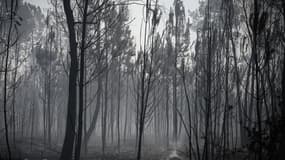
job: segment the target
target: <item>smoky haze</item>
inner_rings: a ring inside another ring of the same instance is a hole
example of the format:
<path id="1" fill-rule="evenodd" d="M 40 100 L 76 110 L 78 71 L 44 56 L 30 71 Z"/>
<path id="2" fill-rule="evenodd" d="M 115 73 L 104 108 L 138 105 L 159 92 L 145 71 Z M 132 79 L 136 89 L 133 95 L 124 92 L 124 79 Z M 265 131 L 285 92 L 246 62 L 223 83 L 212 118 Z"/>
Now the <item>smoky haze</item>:
<path id="1" fill-rule="evenodd" d="M 257 160 L 270 159 L 283 160 L 285 144 L 285 109 L 285 57 L 284 53 L 285 11 L 285 1 L 279 0 L 128 0 L 0 0 L 0 155 L 0 159 L 49 160 L 184 160 L 231 160 L 240 159 Z"/>

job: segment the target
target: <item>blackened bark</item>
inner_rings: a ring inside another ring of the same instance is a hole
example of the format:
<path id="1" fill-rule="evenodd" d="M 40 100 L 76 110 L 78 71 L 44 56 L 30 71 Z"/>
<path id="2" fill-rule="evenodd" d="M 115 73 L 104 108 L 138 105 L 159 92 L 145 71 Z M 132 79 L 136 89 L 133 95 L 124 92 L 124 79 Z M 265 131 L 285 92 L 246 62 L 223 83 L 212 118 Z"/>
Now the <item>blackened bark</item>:
<path id="1" fill-rule="evenodd" d="M 282 138 L 281 143 L 279 147 L 278 159 L 280 160 L 284 159 L 285 151 L 285 139 L 283 138 L 285 135 L 285 103 L 285 49 L 283 52 L 283 64 L 282 77 L 281 88 L 282 86 L 281 101 L 281 106 L 280 104 L 281 112 L 281 130 Z M 285 1 L 282 1 L 283 15 L 283 23 L 284 33 L 285 31 Z"/>
<path id="2" fill-rule="evenodd" d="M 147 55 L 146 51 L 147 35 L 147 30 L 148 20 L 146 20 L 145 23 L 144 43 L 144 47 L 142 59 L 142 72 L 141 84 L 140 93 L 141 91 L 140 100 L 140 107 L 139 126 L 138 143 L 137 160 L 140 160 L 141 158 L 142 140 L 144 130 L 145 114 L 144 115 L 147 103 L 146 105 L 145 102 L 145 85 L 146 71 L 146 67 Z M 148 8 L 149 4 L 149 0 L 146 0 L 146 17 L 148 17 L 148 12 L 149 14 Z"/>
<path id="3" fill-rule="evenodd" d="M 82 135 L 82 128 L 83 118 L 84 92 L 84 84 L 85 58 L 85 45 L 86 27 L 87 16 L 88 6 L 88 0 L 85 0 L 83 17 L 82 34 L 81 40 L 80 59 L 80 73 L 79 92 L 79 106 L 78 125 L 78 133 L 76 145 L 75 154 L 75 160 L 79 160 L 80 158 L 81 147 Z"/>
<path id="4" fill-rule="evenodd" d="M 205 141 L 204 146 L 205 156 L 205 160 L 209 160 L 210 143 L 209 143 L 211 135 L 210 136 L 210 131 L 211 125 L 210 127 L 211 103 L 211 71 L 212 53 L 211 48 L 212 42 L 211 44 L 212 39 L 211 36 L 211 32 L 210 15 L 210 4 L 209 0 L 208 0 L 207 13 L 207 19 L 206 17 L 207 25 L 208 29 L 207 30 L 208 45 L 207 62 L 207 68 L 206 72 L 207 75 L 206 80 L 207 78 L 206 92 L 207 94 L 205 99 L 206 101 L 206 106 L 205 132 Z"/>
<path id="5" fill-rule="evenodd" d="M 11 151 L 9 141 L 9 135 L 7 119 L 7 84 L 8 68 L 8 64 L 10 49 L 10 44 L 12 31 L 13 23 L 14 1 L 15 0 L 11 0 L 10 15 L 9 32 L 8 30 L 7 45 L 5 61 L 4 76 L 4 90 L 3 88 L 4 93 L 4 97 L 3 99 L 4 103 L 3 107 L 4 109 L 3 114 L 4 112 L 4 118 L 5 134 L 5 138 L 8 152 L 8 156 L 9 160 L 11 160 Z M 6 4 L 7 6 L 7 1 Z"/>
<path id="6" fill-rule="evenodd" d="M 285 120 L 285 107 L 284 109 L 285 103 L 285 51 L 284 49 L 283 58 L 283 65 L 282 80 L 282 105 L 283 103 L 282 112 L 283 120 Z M 284 29 L 284 33 L 285 31 L 285 2 L 284 0 L 282 4 L 283 8 L 283 21 L 284 25 L 283 23 L 284 27 L 283 25 Z"/>
<path id="7" fill-rule="evenodd" d="M 60 160 L 72 160 L 74 142 L 75 134 L 76 109 L 77 98 L 76 97 L 77 89 L 76 84 L 78 69 L 77 51 L 77 47 L 76 36 L 74 26 L 74 21 L 73 12 L 70 5 L 70 0 L 64 0 L 63 3 L 64 10 L 66 17 L 69 35 L 69 40 L 70 50 L 69 54 L 71 59 L 69 73 L 69 82 L 68 91 L 69 89 L 68 98 L 68 103 L 66 125 L 65 136 L 61 154 L 60 156 Z"/>
<path id="8" fill-rule="evenodd" d="M 254 18 L 252 32 L 253 30 L 253 43 L 252 52 L 254 59 L 255 63 L 255 76 L 256 84 L 255 88 L 256 104 L 256 109 L 258 128 L 258 154 L 258 159 L 261 160 L 262 160 L 262 136 L 261 115 L 260 106 L 259 87 L 259 74 L 258 55 L 258 50 L 257 52 L 258 46 L 258 32 L 257 32 L 259 20 L 258 21 L 259 15 L 259 7 L 258 0 L 254 0 Z"/>

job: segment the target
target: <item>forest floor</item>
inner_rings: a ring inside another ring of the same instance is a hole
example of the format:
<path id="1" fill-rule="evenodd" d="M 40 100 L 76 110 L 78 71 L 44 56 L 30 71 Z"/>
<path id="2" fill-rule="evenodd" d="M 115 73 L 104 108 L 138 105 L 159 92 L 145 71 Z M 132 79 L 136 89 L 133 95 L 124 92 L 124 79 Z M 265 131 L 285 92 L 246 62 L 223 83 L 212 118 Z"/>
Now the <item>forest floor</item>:
<path id="1" fill-rule="evenodd" d="M 11 144 L 11 148 L 13 160 L 57 160 L 59 157 L 61 149 L 61 146 L 53 145 L 49 147 L 43 143 L 42 139 L 35 139 L 31 142 L 28 138 L 23 138 L 20 140 L 16 140 L 16 145 Z M 136 151 L 133 143 L 123 143 L 120 148 L 121 148 L 119 153 L 116 145 L 106 147 L 105 154 L 102 154 L 102 148 L 100 145 L 96 146 L 88 146 L 88 154 L 84 154 L 84 151 L 82 151 L 82 160 L 136 160 Z M 143 146 L 142 157 L 143 160 L 168 160 L 172 157 L 180 157 L 180 160 L 186 159 L 182 151 L 177 151 L 174 149 L 167 149 L 163 147 L 159 147 L 159 145 L 153 145 L 147 144 Z M 0 145 L 0 154 L 1 158 L 0 159 L 4 157 L 7 152 L 7 148 L 5 142 L 6 141 L 1 140 Z"/>
<path id="2" fill-rule="evenodd" d="M 58 160 L 60 155 L 61 150 L 61 146 L 54 144 L 50 146 L 44 144 L 42 139 L 38 139 L 34 138 L 31 144 L 30 138 L 21 138 L 20 140 L 16 140 L 15 145 L 12 145 L 14 141 L 10 140 L 11 145 L 11 149 L 13 160 Z M 105 150 L 105 154 L 102 153 L 102 148 L 100 144 L 93 146 L 88 146 L 88 152 L 89 153 L 85 154 L 84 149 L 81 154 L 81 160 L 136 160 L 136 152 L 134 140 L 130 140 L 125 142 L 122 142 L 119 153 L 117 145 L 115 142 L 113 145 L 109 144 Z M 188 159 L 185 152 L 185 148 L 182 147 L 176 148 L 170 146 L 168 149 L 163 145 L 153 142 L 148 141 L 144 145 L 142 151 L 142 160 L 184 160 Z M 226 159 L 237 160 L 241 160 L 247 157 L 245 152 L 238 152 L 234 153 L 230 151 Z M 7 148 L 4 139 L 0 139 L 0 160 L 6 160 L 5 155 L 7 158 Z M 96 144 L 94 141 L 90 144 Z"/>

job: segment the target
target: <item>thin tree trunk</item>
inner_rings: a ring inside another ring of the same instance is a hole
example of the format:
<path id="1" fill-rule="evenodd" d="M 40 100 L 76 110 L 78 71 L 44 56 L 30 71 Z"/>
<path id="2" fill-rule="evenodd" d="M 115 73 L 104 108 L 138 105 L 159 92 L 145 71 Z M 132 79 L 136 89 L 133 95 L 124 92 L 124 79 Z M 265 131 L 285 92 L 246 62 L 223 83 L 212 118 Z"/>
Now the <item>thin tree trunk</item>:
<path id="1" fill-rule="evenodd" d="M 223 133 L 224 133 L 223 136 L 223 160 L 227 159 L 226 158 L 226 149 L 229 149 L 229 143 L 228 145 L 229 139 L 228 140 L 229 129 L 228 131 L 229 125 L 228 121 L 229 122 L 228 118 L 229 112 L 228 107 L 229 109 L 229 95 L 228 91 L 229 85 L 229 58 L 230 54 L 229 49 L 229 32 L 230 28 L 229 19 L 230 12 L 229 7 L 227 2 L 223 2 L 226 4 L 224 4 L 226 8 L 226 18 L 225 16 L 226 22 L 226 27 L 225 25 L 226 33 L 226 54 L 225 79 L 225 103 L 224 108 Z"/>
<path id="2" fill-rule="evenodd" d="M 30 145 L 31 150 L 32 152 L 33 142 L 33 138 L 34 128 L 34 124 L 35 110 L 35 105 L 33 100 L 32 104 L 33 102 L 32 107 L 32 111 L 31 120 L 32 118 L 31 127 L 31 133 L 30 142 L 31 140 Z"/>
<path id="3" fill-rule="evenodd" d="M 110 118 L 110 123 L 111 137 L 111 142 L 113 145 L 114 139 L 114 109 L 115 111 L 114 104 L 114 82 L 111 82 L 111 92 L 112 90 L 111 95 L 111 103 L 110 101 L 111 105 L 111 109 Z"/>
<path id="4" fill-rule="evenodd" d="M 101 102 L 102 90 L 103 90 L 102 83 L 103 82 L 102 79 L 103 78 L 102 75 L 99 75 L 98 78 L 98 86 L 97 93 L 95 110 L 93 115 L 92 120 L 83 141 L 85 144 L 83 145 L 88 147 L 88 142 L 92 134 L 96 127 L 98 117 L 100 109 Z M 100 49 L 101 44 L 100 40 L 101 32 L 100 33 L 101 20 L 99 19 L 96 28 L 97 26 L 97 36 L 98 38 L 96 46 L 98 52 L 96 53 L 99 55 L 101 55 L 101 47 Z M 99 59 L 98 66 L 98 71 L 102 72 L 102 63 Z"/>
<path id="5" fill-rule="evenodd" d="M 119 63 L 118 70 L 118 82 L 117 97 L 117 104 L 118 102 L 117 107 L 117 145 L 118 153 L 120 153 L 120 111 L 121 95 L 121 74 L 120 65 Z"/>
<path id="6" fill-rule="evenodd" d="M 167 143 L 167 148 L 169 148 L 169 86 L 167 81 L 166 83 L 166 89 L 165 87 L 166 93 L 165 91 L 166 95 L 166 135 L 167 141 L 166 139 Z"/>
<path id="7" fill-rule="evenodd" d="M 124 143 L 126 143 L 127 129 L 128 115 L 129 109 L 128 111 L 128 106 L 129 96 L 128 98 L 129 94 L 128 96 L 129 92 L 128 86 L 129 84 L 129 78 L 127 73 L 126 78 L 127 78 L 126 89 L 126 97 L 125 106 L 126 104 L 125 113 L 125 118 L 124 133 Z"/>
<path id="8" fill-rule="evenodd" d="M 281 106 L 280 104 L 281 112 L 281 122 L 282 130 L 281 128 L 282 137 L 283 137 L 285 137 L 285 107 L 284 109 L 285 103 L 285 50 L 283 46 L 283 62 L 282 77 L 281 86 L 282 90 L 281 97 Z M 283 138 L 282 139 L 281 144 L 280 144 L 278 156 L 278 160 L 280 160 L 284 159 L 285 151 L 285 139 Z M 285 2 L 285 1 L 282 1 L 283 15 L 283 27 L 285 33 Z"/>
<path id="9" fill-rule="evenodd" d="M 255 73 L 256 87 L 255 85 L 256 107 L 257 120 L 258 128 L 258 159 L 261 160 L 262 160 L 262 139 L 261 135 L 262 130 L 261 121 L 261 115 L 259 91 L 259 71 L 258 58 L 257 43 L 258 37 L 257 32 L 259 13 L 258 0 L 254 0 L 254 13 L 253 30 L 253 42 L 252 53 L 254 57 L 255 65 Z"/>
<path id="10" fill-rule="evenodd" d="M 84 87 L 84 137 L 86 136 L 87 130 L 87 88 L 88 84 L 85 84 Z M 84 153 L 87 154 L 87 144 L 85 143 L 83 143 Z M 87 70 L 87 69 L 88 68 L 84 67 L 85 71 L 85 74 Z M 85 81 L 84 79 L 85 82 L 86 80 L 86 74 L 84 76 Z"/>
<path id="11" fill-rule="evenodd" d="M 211 45 L 212 37 L 211 39 L 210 13 L 210 6 L 209 0 L 208 0 L 207 13 L 207 18 L 206 18 L 208 30 L 207 35 L 208 46 L 207 63 L 207 81 L 206 94 L 207 92 L 206 99 L 206 110 L 205 129 L 205 141 L 204 145 L 205 153 L 205 160 L 209 160 L 209 154 L 210 156 L 209 150 L 210 152 L 210 146 L 209 139 L 211 126 L 210 125 L 211 117 L 210 119 L 211 111 L 211 68 L 212 70 L 211 65 L 212 59 L 211 61 L 212 56 Z"/>
<path id="12" fill-rule="evenodd" d="M 80 72 L 79 91 L 79 106 L 78 125 L 78 133 L 75 151 L 75 160 L 79 160 L 80 158 L 81 147 L 82 141 L 82 129 L 83 117 L 84 99 L 84 82 L 85 72 L 84 74 L 85 68 L 85 44 L 86 26 L 87 17 L 88 7 L 88 0 L 85 0 L 84 7 L 83 19 L 82 32 L 81 42 L 80 55 Z"/>
<path id="13" fill-rule="evenodd" d="M 104 88 L 105 93 L 104 98 L 105 96 L 105 105 L 103 109 L 102 110 L 103 114 L 102 121 L 102 151 L 104 155 L 105 153 L 106 140 L 107 126 L 107 120 L 108 104 L 108 71 L 106 71 L 105 76 L 105 90 Z M 108 66 L 108 47 L 104 48 L 106 49 L 105 61 L 105 65 Z M 106 27 L 105 43 L 107 43 L 107 35 L 108 31 Z"/>
<path id="14" fill-rule="evenodd" d="M 4 95 L 3 99 L 4 103 L 3 107 L 4 109 L 3 114 L 4 112 L 4 118 L 5 134 L 5 138 L 7 147 L 8 155 L 9 160 L 11 160 L 11 151 L 9 141 L 9 133 L 8 129 L 7 114 L 7 85 L 8 69 L 8 65 L 10 50 L 10 44 L 13 24 L 14 0 L 11 0 L 10 15 L 10 21 L 8 34 L 7 41 L 6 55 L 5 60 L 4 77 L 4 87 L 3 91 L 4 91 L 3 95 Z M 7 1 L 6 2 L 7 4 Z"/>
<path id="15" fill-rule="evenodd" d="M 47 105 L 46 101 L 47 93 L 46 95 L 47 91 L 46 93 L 47 84 L 46 71 L 44 71 L 44 88 L 43 93 L 44 91 L 43 100 L 43 129 L 44 143 L 43 141 L 44 145 L 44 149 L 45 151 L 46 139 L 46 123 L 47 125 L 46 118 L 47 120 L 46 115 L 46 103 Z"/>
<path id="16" fill-rule="evenodd" d="M 141 79 L 140 97 L 140 109 L 139 114 L 140 112 L 139 121 L 139 125 L 138 142 L 138 147 L 137 156 L 137 160 L 141 160 L 142 141 L 142 139 L 144 130 L 145 116 L 144 112 L 145 112 L 146 107 L 144 107 L 148 104 L 145 104 L 145 85 L 146 67 L 146 63 L 147 57 L 146 52 L 147 34 L 147 30 L 148 20 L 145 21 L 144 38 L 144 48 L 143 52 L 142 61 L 141 68 L 142 66 Z M 149 3 L 152 3 L 148 1 L 150 0 L 146 0 L 146 17 L 148 17 L 149 11 Z"/>
<path id="17" fill-rule="evenodd" d="M 189 96 L 186 85 L 186 80 L 184 68 L 185 66 L 184 61 L 181 63 L 183 63 L 182 66 L 183 64 L 182 70 L 183 68 L 182 73 L 182 80 L 183 84 L 184 94 L 186 98 L 187 106 L 188 117 L 189 125 L 189 130 L 188 141 L 189 149 L 188 147 L 189 156 L 189 160 L 193 159 L 192 158 L 191 155 L 192 157 L 192 151 L 191 153 L 192 145 L 192 126 L 191 107 Z M 182 95 L 182 86 L 181 88 L 181 97 Z M 187 129 L 186 127 L 185 129 Z"/>
<path id="18" fill-rule="evenodd" d="M 178 128 L 177 123 L 178 125 L 177 118 L 177 110 L 176 112 L 177 106 L 177 80 L 176 71 L 173 71 L 175 72 L 173 76 L 173 111 L 172 109 L 173 113 L 173 136 L 175 144 L 177 141 L 177 132 Z M 176 62 L 175 65 L 173 66 L 176 66 Z M 176 68 L 174 69 L 176 70 Z"/>
<path id="19" fill-rule="evenodd" d="M 103 76 L 99 75 L 98 82 L 98 87 L 96 100 L 96 104 L 95 108 L 96 107 L 91 121 L 90 126 L 88 129 L 83 141 L 85 143 L 84 146 L 87 146 L 90 138 L 96 127 L 98 117 L 100 109 L 101 102 L 102 88 L 102 77 Z"/>
<path id="20" fill-rule="evenodd" d="M 19 47 L 17 42 L 16 44 L 15 60 L 15 67 L 13 81 L 13 85 L 14 85 L 12 93 L 13 94 L 12 105 L 12 115 L 13 131 L 13 143 L 14 147 L 16 145 L 15 140 L 16 127 L 15 120 L 15 110 L 16 94 L 16 81 L 18 68 L 19 56 Z"/>
<path id="21" fill-rule="evenodd" d="M 140 84 L 138 82 L 137 85 L 137 89 L 136 100 L 137 98 L 136 105 L 136 119 L 135 123 L 136 122 L 135 126 L 136 130 L 135 135 L 136 133 L 135 137 L 136 135 L 136 142 L 135 146 L 137 150 L 138 148 L 137 149 L 138 145 L 139 129 L 139 115 L 140 101 L 140 91 L 139 93 L 140 86 L 139 88 Z"/>
<path id="22" fill-rule="evenodd" d="M 47 107 L 48 111 L 47 109 L 48 114 L 47 116 L 47 120 L 48 126 L 47 124 L 48 130 L 48 145 L 50 148 L 51 144 L 51 118 L 52 120 L 51 115 L 51 78 L 52 66 L 51 62 L 52 63 L 51 57 L 52 51 L 52 41 L 50 42 L 49 51 L 49 64 L 48 68 L 49 66 L 48 74 L 47 93 Z"/>
<path id="23" fill-rule="evenodd" d="M 228 87 L 229 77 L 228 79 L 229 69 L 229 41 L 227 38 L 226 51 L 226 57 L 225 80 L 225 99 L 224 112 L 223 129 L 224 135 L 223 143 L 224 141 L 223 148 L 223 160 L 226 158 L 226 149 L 229 149 L 228 140 L 228 127 L 229 127 L 228 123 L 228 119 L 229 109 L 228 111 L 229 106 Z M 227 37 L 229 33 L 227 31 Z"/>

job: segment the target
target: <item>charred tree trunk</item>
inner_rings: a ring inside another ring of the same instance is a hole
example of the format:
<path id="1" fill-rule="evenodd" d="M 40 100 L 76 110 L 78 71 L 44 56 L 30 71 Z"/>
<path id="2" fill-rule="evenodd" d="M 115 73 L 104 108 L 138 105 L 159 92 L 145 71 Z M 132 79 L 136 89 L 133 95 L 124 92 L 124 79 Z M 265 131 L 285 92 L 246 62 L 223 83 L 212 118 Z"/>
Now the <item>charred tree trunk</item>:
<path id="1" fill-rule="evenodd" d="M 75 131 L 76 113 L 77 95 L 76 97 L 77 92 L 77 88 L 76 86 L 78 69 L 77 50 L 77 46 L 75 30 L 74 25 L 74 21 L 73 12 L 70 5 L 70 0 L 64 0 L 63 3 L 64 11 L 66 16 L 69 35 L 69 40 L 70 52 L 69 52 L 71 60 L 70 64 L 69 75 L 69 82 L 68 91 L 69 89 L 68 98 L 68 103 L 66 125 L 65 136 L 61 154 L 60 156 L 60 160 L 72 160 L 74 142 L 75 138 Z"/>
<path id="2" fill-rule="evenodd" d="M 7 41 L 7 45 L 5 59 L 4 77 L 4 81 L 3 98 L 4 103 L 3 106 L 4 119 L 5 133 L 5 138 L 7 147 L 8 155 L 9 160 L 11 160 L 11 151 L 9 141 L 8 121 L 7 116 L 7 85 L 8 71 L 10 48 L 11 47 L 10 45 L 12 30 L 13 26 L 14 4 L 14 0 L 11 0 L 10 12 L 10 16 L 9 18 L 10 20 L 8 34 Z M 7 4 L 7 1 L 6 2 Z"/>
<path id="3" fill-rule="evenodd" d="M 78 122 L 78 126 L 77 139 L 75 151 L 75 160 L 79 160 L 80 158 L 81 147 L 82 141 L 82 131 L 83 117 L 84 99 L 84 82 L 85 72 L 84 74 L 85 68 L 85 44 L 86 30 L 86 26 L 88 7 L 88 0 L 84 0 L 84 5 L 83 22 L 82 29 L 81 46 L 80 51 L 80 71 L 79 90 L 79 109 Z"/>
<path id="4" fill-rule="evenodd" d="M 257 32 L 259 20 L 259 7 L 258 0 L 254 0 L 254 15 L 252 33 L 253 31 L 253 37 L 252 52 L 254 60 L 255 68 L 255 77 L 256 84 L 255 87 L 256 105 L 256 110 L 258 133 L 257 137 L 258 147 L 258 159 L 261 160 L 262 160 L 262 133 L 261 114 L 261 109 L 259 93 L 259 70 L 258 47 L 258 32 Z"/>
<path id="5" fill-rule="evenodd" d="M 283 48 L 283 62 L 282 77 L 281 86 L 282 90 L 281 97 L 281 105 L 280 103 L 281 111 L 281 129 L 282 137 L 283 137 L 285 136 L 285 107 L 284 109 L 285 103 L 285 51 Z M 285 151 L 285 139 L 283 138 L 282 139 L 279 149 L 278 158 L 280 160 L 284 159 Z M 282 1 L 283 15 L 283 29 L 285 33 L 285 1 Z"/>
<path id="6" fill-rule="evenodd" d="M 138 137 L 137 160 L 141 160 L 142 141 L 142 140 L 144 129 L 146 106 L 148 104 L 145 104 L 145 95 L 146 93 L 145 88 L 146 71 L 147 55 L 146 51 L 147 35 L 147 30 L 148 20 L 145 21 L 144 32 L 145 30 L 144 37 L 144 48 L 142 58 L 142 65 L 141 63 L 142 70 L 141 74 L 140 98 L 139 119 L 139 128 Z M 148 17 L 149 11 L 149 3 L 152 3 L 148 1 L 150 0 L 146 0 L 146 18 Z"/>
<path id="7" fill-rule="evenodd" d="M 210 122 L 211 120 L 210 116 L 211 114 L 211 75 L 212 77 L 211 72 L 212 68 L 211 67 L 212 59 L 212 55 L 211 44 L 212 46 L 211 40 L 212 42 L 211 34 L 212 34 L 210 18 L 210 4 L 209 0 L 208 0 L 207 9 L 206 21 L 207 25 L 207 48 L 207 60 L 206 79 L 207 83 L 206 88 L 206 95 L 205 99 L 206 103 L 205 118 L 205 135 L 204 152 L 205 150 L 204 160 L 209 160 L 210 152 L 210 144 L 211 130 Z"/>

